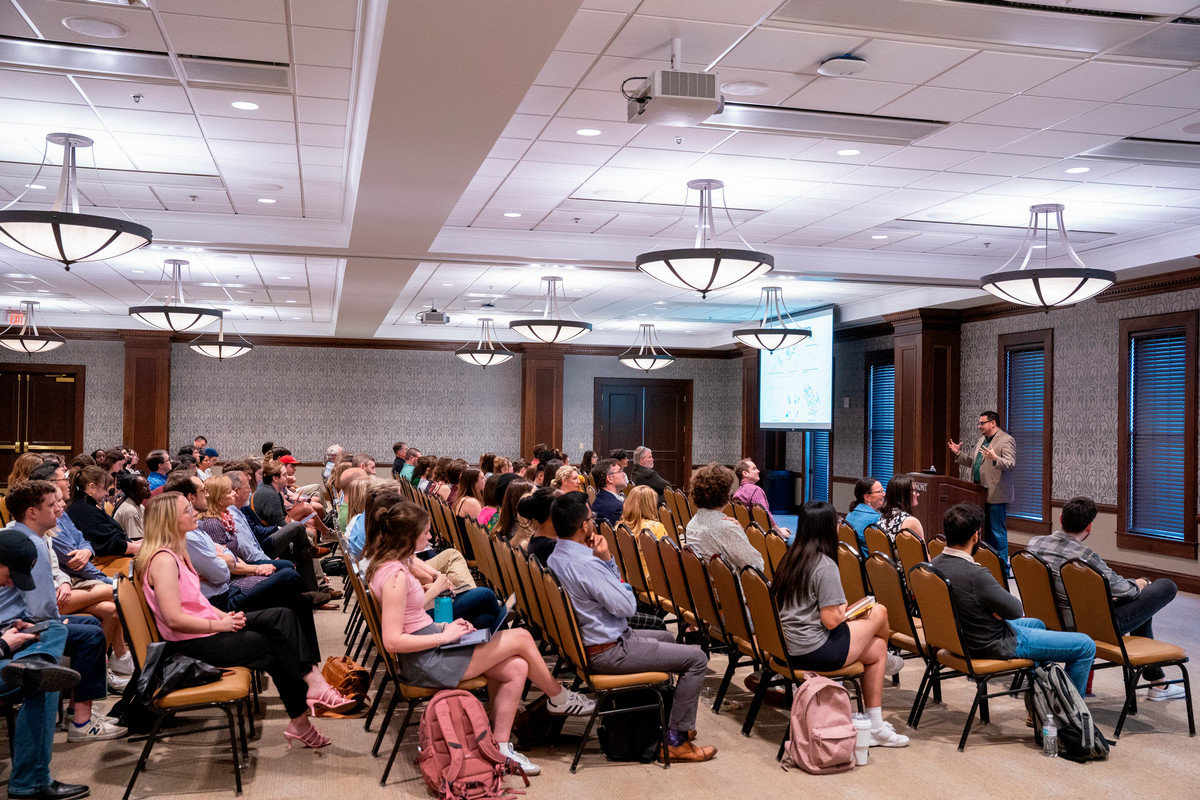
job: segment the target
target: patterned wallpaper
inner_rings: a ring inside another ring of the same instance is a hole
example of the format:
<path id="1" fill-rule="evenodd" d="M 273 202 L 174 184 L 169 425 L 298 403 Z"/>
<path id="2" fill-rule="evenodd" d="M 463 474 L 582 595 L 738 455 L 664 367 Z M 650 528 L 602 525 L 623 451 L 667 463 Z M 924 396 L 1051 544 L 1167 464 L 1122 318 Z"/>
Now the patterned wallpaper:
<path id="1" fill-rule="evenodd" d="M 737 359 L 677 359 L 673 364 L 645 377 L 652 379 L 693 379 L 693 433 L 692 456 L 695 463 L 714 461 L 731 464 L 740 459 L 741 427 L 741 362 Z M 591 447 L 594 433 L 594 377 L 632 378 L 641 376 L 638 372 L 622 365 L 612 356 L 567 356 L 564 365 L 564 447 L 574 460 Z"/>
<path id="2" fill-rule="evenodd" d="M 1118 437 L 1118 379 L 1120 359 L 1119 323 L 1120 319 L 1200 309 L 1200 290 L 1188 290 L 1104 303 L 1087 301 L 1072 308 L 966 324 L 962 326 L 961 428 L 973 442 L 977 414 L 997 405 L 997 337 L 1002 334 L 1052 328 L 1054 332 L 1054 410 L 1052 498 L 1060 499 L 1086 494 L 1101 503 L 1117 503 Z"/>
<path id="3" fill-rule="evenodd" d="M 85 380 L 84 451 L 90 452 L 98 448 L 116 446 L 122 444 L 124 405 L 124 343 L 117 341 L 95 341 L 69 340 L 66 344 L 56 350 L 30 358 L 7 352 L 0 360 L 19 365 L 24 358 L 28 363 L 85 365 Z"/>
<path id="4" fill-rule="evenodd" d="M 269 440 L 292 449 L 299 460 L 319 460 L 328 444 L 341 443 L 349 452 L 367 452 L 390 463 L 392 443 L 400 438 L 425 452 L 476 461 L 485 450 L 514 455 L 519 449 L 521 358 L 487 370 L 467 365 L 446 352 L 262 346 L 241 357 L 223 362 L 196 354 L 183 345 L 173 346 L 170 439 L 175 448 L 202 434 L 226 457 L 260 453 L 262 443 Z"/>

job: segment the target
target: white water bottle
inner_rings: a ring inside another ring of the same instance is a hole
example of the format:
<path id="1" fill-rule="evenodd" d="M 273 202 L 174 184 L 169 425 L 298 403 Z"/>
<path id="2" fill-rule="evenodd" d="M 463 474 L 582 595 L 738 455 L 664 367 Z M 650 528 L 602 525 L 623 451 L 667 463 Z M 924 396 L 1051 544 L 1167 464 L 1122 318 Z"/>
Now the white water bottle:
<path id="1" fill-rule="evenodd" d="M 1053 724 L 1047 722 L 1042 729 L 1043 747 L 1043 756 L 1050 758 L 1058 758 L 1058 752 L 1057 729 Z"/>
<path id="2" fill-rule="evenodd" d="M 867 764 L 870 741 L 871 723 L 869 715 L 855 712 L 852 716 L 852 722 L 857 735 L 855 751 L 856 765 L 862 766 Z"/>

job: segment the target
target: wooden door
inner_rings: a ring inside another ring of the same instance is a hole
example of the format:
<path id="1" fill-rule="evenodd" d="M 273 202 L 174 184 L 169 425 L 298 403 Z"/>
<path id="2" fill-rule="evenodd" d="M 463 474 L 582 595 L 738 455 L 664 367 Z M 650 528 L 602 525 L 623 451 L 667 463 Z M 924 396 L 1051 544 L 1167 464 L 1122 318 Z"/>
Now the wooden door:
<path id="1" fill-rule="evenodd" d="M 624 448 L 632 458 L 633 450 L 642 444 L 650 447 L 654 454 L 656 471 L 675 486 L 684 487 L 690 475 L 691 463 L 691 380 L 671 380 L 595 378 L 595 421 L 594 440 L 597 450 L 605 455 L 613 449 Z"/>
<path id="2" fill-rule="evenodd" d="M 84 367 L 79 365 L 8 365 L 0 365 L 0 480 L 6 481 L 16 457 L 25 452 L 56 452 L 68 457 L 83 450 Z"/>

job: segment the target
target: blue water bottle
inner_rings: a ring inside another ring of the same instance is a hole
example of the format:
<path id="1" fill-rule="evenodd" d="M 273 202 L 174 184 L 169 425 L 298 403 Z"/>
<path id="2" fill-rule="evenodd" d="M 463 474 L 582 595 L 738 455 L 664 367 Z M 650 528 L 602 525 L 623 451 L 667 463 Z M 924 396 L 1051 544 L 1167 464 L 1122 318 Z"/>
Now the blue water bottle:
<path id="1" fill-rule="evenodd" d="M 448 595 L 442 595 L 435 598 L 433 618 L 435 623 L 449 623 L 453 621 L 453 599 Z"/>

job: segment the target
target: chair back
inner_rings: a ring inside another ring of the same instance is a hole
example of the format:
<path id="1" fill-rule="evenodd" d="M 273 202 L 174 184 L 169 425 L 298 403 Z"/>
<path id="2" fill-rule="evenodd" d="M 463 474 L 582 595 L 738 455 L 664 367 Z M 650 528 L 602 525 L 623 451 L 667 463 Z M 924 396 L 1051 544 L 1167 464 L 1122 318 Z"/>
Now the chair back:
<path id="1" fill-rule="evenodd" d="M 671 598 L 675 605 L 677 614 L 681 614 L 689 624 L 695 625 L 697 621 L 697 611 L 690 592 L 690 587 L 684 572 L 679 548 L 669 536 L 656 542 L 659 559 L 662 564 L 668 584 Z"/>
<path id="2" fill-rule="evenodd" d="M 875 598 L 886 607 L 888 614 L 889 626 L 892 631 L 912 638 L 920 650 L 922 644 L 915 624 L 908 609 L 905 585 L 902 571 L 891 559 L 880 553 L 873 553 L 866 562 L 865 566 Z"/>
<path id="3" fill-rule="evenodd" d="M 679 515 L 679 523 L 686 527 L 696 512 L 695 506 L 686 493 L 680 490 L 675 490 Z"/>
<path id="4" fill-rule="evenodd" d="M 552 643 L 560 654 L 565 654 L 564 648 L 565 644 L 562 637 L 570 635 L 568 629 L 562 627 L 561 621 L 555 615 L 551 595 L 547 593 L 544 579 L 548 571 L 535 556 L 529 555 L 526 559 L 529 569 L 532 584 L 543 622 L 542 626 L 544 638 Z M 515 550 L 518 557 L 522 556 L 522 551 Z M 583 662 L 571 661 L 576 665 Z"/>
<path id="5" fill-rule="evenodd" d="M 1124 649 L 1123 640 L 1115 623 L 1111 600 L 1111 591 L 1107 579 L 1088 564 L 1078 559 L 1071 559 L 1060 567 L 1060 573 L 1068 598 L 1076 630 L 1089 636 L 1096 641 Z"/>
<path id="6" fill-rule="evenodd" d="M 551 638 L 534 583 L 528 558 L 522 551 L 505 544 L 512 555 L 515 569 L 522 591 L 520 597 L 524 598 L 525 607 L 521 610 L 547 641 Z"/>
<path id="7" fill-rule="evenodd" d="M 677 522 L 683 519 L 683 514 L 679 511 L 678 494 L 675 489 L 668 487 L 663 494 L 663 500 L 673 517 Z"/>
<path id="8" fill-rule="evenodd" d="M 733 514 L 732 515 L 742 527 L 744 529 L 748 527 L 752 521 L 751 513 L 748 507 L 744 504 L 740 502 L 731 502 Z"/>
<path id="9" fill-rule="evenodd" d="M 901 567 L 931 561 L 924 540 L 910 531 L 902 529 L 897 535 L 893 544 L 897 562 Z"/>
<path id="10" fill-rule="evenodd" d="M 589 507 L 593 504 L 596 498 L 597 494 L 596 490 L 593 485 L 587 485 L 585 490 L 587 495 L 587 500 Z"/>
<path id="11" fill-rule="evenodd" d="M 147 650 L 150 644 L 161 640 L 151 611 L 142 592 L 134 580 L 121 573 L 116 579 L 116 584 L 113 591 L 114 599 L 130 650 L 137 666 L 141 667 L 145 662 Z"/>
<path id="12" fill-rule="evenodd" d="M 1053 587 L 1052 569 L 1040 556 L 1027 550 L 1023 550 L 1011 557 L 1011 567 L 1026 615 L 1042 620 L 1048 630 L 1055 631 L 1065 630 Z"/>
<path id="13" fill-rule="evenodd" d="M 755 638 L 740 584 L 732 566 L 723 556 L 715 555 L 708 563 L 708 571 L 717 600 L 726 632 L 730 637 L 748 642 L 757 649 L 754 644 Z"/>
<path id="14" fill-rule="evenodd" d="M 957 612 L 949 582 L 928 563 L 919 563 L 909 570 L 908 583 L 921 614 L 922 626 L 926 643 L 933 653 L 943 649 L 958 657 L 969 658 L 958 631 Z"/>
<path id="15" fill-rule="evenodd" d="M 671 593 L 671 586 L 668 580 L 663 563 L 658 551 L 658 540 L 647 530 L 643 530 L 636 537 L 637 548 L 645 568 L 650 591 L 657 599 L 659 606 L 672 613 L 677 605 Z"/>
<path id="16" fill-rule="evenodd" d="M 500 580 L 499 584 L 493 587 L 502 600 L 511 594 L 519 593 L 520 589 L 516 576 L 510 548 L 496 536 L 484 534 L 484 538 L 488 542 L 490 561 L 496 565 L 497 574 Z"/>
<path id="17" fill-rule="evenodd" d="M 725 516 L 736 519 L 734 509 L 734 503 L 731 501 L 725 504 L 722 508 L 722 512 Z"/>
<path id="18" fill-rule="evenodd" d="M 633 535 L 625 525 L 621 524 L 617 526 L 614 532 L 620 555 L 626 569 L 626 580 L 636 591 L 650 596 L 651 591 Z"/>
<path id="19" fill-rule="evenodd" d="M 690 547 L 684 547 L 678 552 L 697 619 L 712 639 L 724 643 L 726 637 L 717 599 L 706 564 Z"/>
<path id="20" fill-rule="evenodd" d="M 360 602 L 360 608 L 364 619 L 367 623 L 369 634 L 374 644 L 376 652 L 381 656 L 385 668 L 396 685 L 400 685 L 399 666 L 395 654 L 388 651 L 384 646 L 382 633 L 381 610 L 379 599 L 373 596 L 363 577 L 360 573 L 359 577 L 362 588 L 362 598 Z M 354 570 L 358 570 L 359 566 L 355 565 Z"/>
<path id="21" fill-rule="evenodd" d="M 838 566 L 844 594 L 848 603 L 854 603 L 866 596 L 867 592 L 861 556 L 857 548 L 849 546 L 844 543 L 838 543 Z"/>
<path id="22" fill-rule="evenodd" d="M 481 573 L 488 584 L 494 587 L 497 585 L 497 569 L 487 536 L 475 522 L 467 521 L 465 528 L 466 538 L 470 543 L 472 551 L 475 557 L 473 566 Z"/>
<path id="23" fill-rule="evenodd" d="M 893 550 L 891 541 L 887 535 L 882 529 L 872 524 L 865 527 L 864 532 L 864 538 L 866 543 L 868 555 L 876 552 L 880 552 L 889 557 L 895 559 L 895 554 Z"/>
<path id="24" fill-rule="evenodd" d="M 769 568 L 772 578 L 786 554 L 788 549 L 788 545 L 785 539 L 776 533 L 771 532 L 766 534 L 765 541 L 767 556 L 766 562 Z"/>
<path id="25" fill-rule="evenodd" d="M 11 516 L 8 512 L 6 504 L 6 500 L 4 496 L 0 496 L 0 525 L 8 525 L 11 520 Z"/>
<path id="26" fill-rule="evenodd" d="M 859 547 L 857 536 L 852 526 L 842 521 L 838 526 L 838 539 L 840 543 L 844 543 L 857 550 Z"/>
<path id="27" fill-rule="evenodd" d="M 1007 591 L 1009 586 L 999 555 L 987 544 L 980 542 L 974 556 L 974 560 L 985 567 L 1002 587 Z"/>
<path id="28" fill-rule="evenodd" d="M 547 601 L 547 608 L 554 622 L 560 653 L 583 677 L 591 673 L 577 618 L 569 596 L 552 574 L 535 565 L 533 569 L 539 592 Z"/>
<path id="29" fill-rule="evenodd" d="M 752 521 L 760 527 L 764 532 L 771 532 L 775 527 L 772 523 L 768 510 L 759 505 L 755 504 L 750 506 L 751 517 Z"/>
<path id="30" fill-rule="evenodd" d="M 769 563 L 769 554 L 767 550 L 766 539 L 763 530 L 753 523 L 751 523 L 745 529 L 745 533 L 749 542 L 760 555 L 767 570 L 770 570 Z M 770 574 L 768 571 L 768 581 L 770 578 Z"/>
<path id="31" fill-rule="evenodd" d="M 619 548 L 613 527 L 606 521 L 601 521 L 597 528 L 602 537 L 606 540 L 609 551 L 613 556 L 620 572 L 623 580 L 627 580 L 626 575 L 626 567 Z"/>
<path id="32" fill-rule="evenodd" d="M 941 554 L 946 545 L 946 540 L 943 534 L 937 534 L 935 537 L 927 541 L 927 552 L 931 560 Z"/>
<path id="33" fill-rule="evenodd" d="M 669 507 L 665 505 L 659 505 L 657 509 L 658 520 L 668 532 L 673 531 L 676 523 L 673 515 Z"/>
<path id="34" fill-rule="evenodd" d="M 789 657 L 775 602 L 770 593 L 770 585 L 765 576 L 754 566 L 745 566 L 740 572 L 740 579 L 742 590 L 759 649 L 768 658 L 786 668 L 789 663 Z"/>

